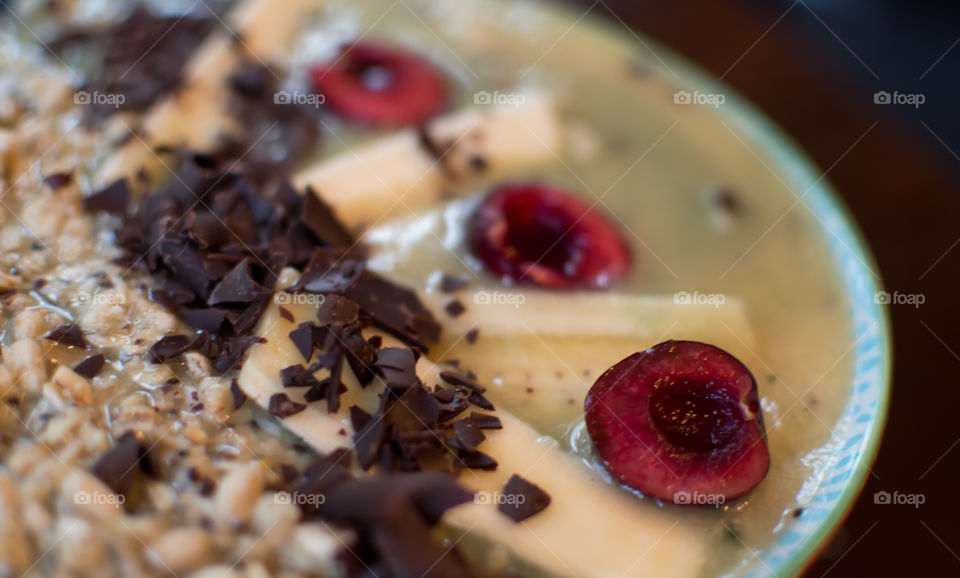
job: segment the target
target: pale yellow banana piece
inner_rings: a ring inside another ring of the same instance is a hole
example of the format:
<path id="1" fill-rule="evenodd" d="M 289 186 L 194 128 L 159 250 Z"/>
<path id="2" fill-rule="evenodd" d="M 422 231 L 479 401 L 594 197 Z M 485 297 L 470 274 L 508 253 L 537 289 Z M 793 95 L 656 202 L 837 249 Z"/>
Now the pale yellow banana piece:
<path id="1" fill-rule="evenodd" d="M 577 458 L 562 451 L 555 440 L 538 435 L 533 429 L 504 410 L 497 411 L 504 429 L 489 431 L 480 449 L 500 461 L 497 471 L 466 471 L 460 481 L 491 500 L 477 499 L 478 503 L 461 506 L 448 512 L 443 521 L 457 530 L 506 547 L 514 557 L 553 574 L 585 576 L 695 576 L 704 558 L 704 543 L 693 528 L 606 481 Z M 239 386 L 255 401 L 265 406 L 273 393 L 293 394 L 281 386 L 279 370 L 304 361 L 286 334 L 300 323 L 315 319 L 314 305 L 284 304 L 294 317 L 293 323 L 280 316 L 278 304 L 271 304 L 264 316 L 257 333 L 268 340 L 251 348 L 239 377 Z M 329 416 L 320 404 L 312 404 L 303 411 L 282 420 L 284 425 L 319 451 L 328 452 L 338 447 L 350 446 L 350 438 L 338 433 L 342 430 L 353 436 L 346 409 L 355 403 L 372 412 L 382 385 L 377 382 L 362 390 L 345 367 L 344 381 L 349 391 L 343 395 L 342 411 Z M 506 479 L 515 472 L 543 488 L 553 500 L 546 510 L 518 525 L 497 511 L 495 492 L 500 491 Z M 424 357 L 418 363 L 418 373 L 426 384 L 435 384 L 439 368 Z M 281 281 L 281 287 L 292 282 L 294 278 L 288 274 Z"/>
<path id="2" fill-rule="evenodd" d="M 553 102 L 544 96 L 531 95 L 522 105 L 471 106 L 432 120 L 424 129 L 429 141 L 435 144 L 436 151 L 424 146 L 423 137 L 417 129 L 405 129 L 367 144 L 347 150 L 299 171 L 294 177 L 294 185 L 299 189 L 309 185 L 334 207 L 340 219 L 352 227 L 370 226 L 396 217 L 419 213 L 437 204 L 446 193 L 466 188 L 479 182 L 509 177 L 554 158 L 562 145 L 561 128 Z"/>

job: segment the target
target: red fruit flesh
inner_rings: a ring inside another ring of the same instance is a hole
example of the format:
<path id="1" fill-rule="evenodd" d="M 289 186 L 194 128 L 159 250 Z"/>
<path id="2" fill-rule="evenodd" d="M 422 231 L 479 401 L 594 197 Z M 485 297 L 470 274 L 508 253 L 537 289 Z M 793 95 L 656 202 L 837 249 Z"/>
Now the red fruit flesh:
<path id="1" fill-rule="evenodd" d="M 617 228 L 605 217 L 578 198 L 560 189 L 534 183 L 507 184 L 491 192 L 472 216 L 468 224 L 468 240 L 471 251 L 494 274 L 500 277 L 504 283 L 527 283 L 549 288 L 566 289 L 582 288 L 591 289 L 607 287 L 619 281 L 627 274 L 630 264 L 630 251 Z"/>
<path id="2" fill-rule="evenodd" d="M 342 48 L 338 58 L 331 62 L 315 66 L 311 71 L 315 91 L 324 96 L 326 105 L 337 114 L 354 121 L 377 126 L 403 126 L 420 124 L 443 110 L 446 104 L 447 92 L 444 80 L 439 71 L 423 58 L 397 48 L 362 42 Z"/>
<path id="3" fill-rule="evenodd" d="M 755 380 L 749 370 L 733 356 L 711 345 L 689 341 L 667 341 L 623 360 L 602 374 L 588 394 L 585 404 L 587 429 L 606 468 L 620 482 L 646 495 L 681 504 L 716 504 L 745 495 L 760 483 L 768 471 L 770 460 Z"/>

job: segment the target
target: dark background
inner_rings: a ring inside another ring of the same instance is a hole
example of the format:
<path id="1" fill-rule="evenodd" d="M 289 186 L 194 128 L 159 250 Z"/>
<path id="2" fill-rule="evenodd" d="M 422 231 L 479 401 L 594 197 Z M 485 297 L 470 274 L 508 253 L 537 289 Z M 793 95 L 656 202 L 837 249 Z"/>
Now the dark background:
<path id="1" fill-rule="evenodd" d="M 960 269 L 960 113 L 960 3 L 910 0 L 713 0 L 576 0 L 577 9 L 607 14 L 652 37 L 726 81 L 771 117 L 824 169 L 861 226 L 874 253 L 888 291 L 923 294 L 926 302 L 920 307 L 890 305 L 895 347 L 891 412 L 878 459 L 859 500 L 838 532 L 807 570 L 807 576 L 960 576 L 960 379 L 960 294 L 956 283 Z M 922 106 L 873 104 L 875 91 L 924 94 Z M 923 494 L 923 506 L 874 504 L 876 491 Z"/>

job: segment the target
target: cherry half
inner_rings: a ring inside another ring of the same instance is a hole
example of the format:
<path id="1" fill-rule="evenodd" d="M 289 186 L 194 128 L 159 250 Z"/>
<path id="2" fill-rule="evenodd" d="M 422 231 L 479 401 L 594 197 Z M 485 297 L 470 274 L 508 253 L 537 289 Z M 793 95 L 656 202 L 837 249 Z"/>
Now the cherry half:
<path id="1" fill-rule="evenodd" d="M 595 447 L 609 472 L 622 483 L 646 495 L 680 504 L 716 504 L 745 495 L 760 483 L 769 470 L 770 460 L 755 379 L 747 368 L 733 356 L 714 346 L 694 341 L 668 341 L 628 357 L 607 370 L 593 385 L 585 401 L 586 425 Z"/>
<path id="2" fill-rule="evenodd" d="M 420 124 L 443 110 L 447 100 L 447 88 L 442 74 L 426 60 L 419 56 L 395 47 L 365 42 L 358 42 L 342 48 L 338 57 L 331 61 L 314 66 L 311 70 L 314 91 L 324 96 L 325 104 L 336 113 L 353 121 L 378 126 L 404 126 Z"/>
<path id="3" fill-rule="evenodd" d="M 628 272 L 631 260 L 629 247 L 614 224 L 579 198 L 561 189 L 537 183 L 515 183 L 502 186 L 490 192 L 470 218 L 468 224 L 468 242 L 470 250 L 493 274 L 498 276 L 506 283 L 523 283 L 558 289 L 595 289 L 608 287 L 620 281 Z"/>

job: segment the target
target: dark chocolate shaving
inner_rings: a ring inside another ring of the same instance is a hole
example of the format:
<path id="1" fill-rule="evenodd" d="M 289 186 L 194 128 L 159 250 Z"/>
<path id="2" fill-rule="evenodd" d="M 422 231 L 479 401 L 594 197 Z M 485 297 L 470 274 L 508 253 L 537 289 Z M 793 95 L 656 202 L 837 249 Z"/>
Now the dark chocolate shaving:
<path id="1" fill-rule="evenodd" d="M 307 363 L 311 359 L 314 347 L 313 336 L 313 323 L 304 323 L 288 333 L 289 337 L 303 357 Z"/>
<path id="2" fill-rule="evenodd" d="M 225 276 L 219 282 L 214 288 L 207 300 L 208 305 L 216 305 L 224 303 L 252 303 L 273 295 L 273 290 L 258 284 L 251 275 L 249 259 L 243 259 Z"/>
<path id="3" fill-rule="evenodd" d="M 103 211 L 108 213 L 121 214 L 126 213 L 131 197 L 130 189 L 126 179 L 120 179 L 89 196 L 84 198 L 82 202 L 84 210 L 91 212 Z"/>
<path id="4" fill-rule="evenodd" d="M 196 348 L 199 344 L 197 339 L 184 335 L 165 336 L 149 348 L 147 354 L 149 360 L 154 363 L 163 363 L 186 352 Z"/>
<path id="5" fill-rule="evenodd" d="M 465 340 L 470 344 L 475 344 L 478 338 L 479 334 L 479 329 L 475 328 L 469 330 L 465 336 Z"/>
<path id="6" fill-rule="evenodd" d="M 139 435 L 131 430 L 118 437 L 115 446 L 99 457 L 91 469 L 91 473 L 101 480 L 117 494 L 126 495 L 129 491 L 140 474 L 145 474 L 154 478 L 158 473 L 158 465 L 153 461 L 153 457 Z"/>
<path id="7" fill-rule="evenodd" d="M 306 408 L 305 404 L 299 403 L 292 400 L 284 393 L 277 393 L 270 396 L 268 407 L 268 412 L 272 415 L 279 418 L 285 418 L 301 412 Z"/>
<path id="8" fill-rule="evenodd" d="M 358 304 L 350 299 L 335 294 L 325 295 L 325 297 L 317 312 L 317 317 L 320 323 L 324 325 L 349 325 L 358 321 L 360 312 Z"/>
<path id="9" fill-rule="evenodd" d="M 86 358 L 75 366 L 74 365 L 73 371 L 79 375 L 88 379 L 91 379 L 100 373 L 105 364 L 105 357 L 101 354 L 97 354 Z"/>
<path id="10" fill-rule="evenodd" d="M 44 177 L 43 181 L 46 186 L 52 190 L 57 190 L 66 186 L 73 182 L 73 172 L 57 172 Z"/>
<path id="11" fill-rule="evenodd" d="M 506 483 L 502 493 L 503 499 L 499 501 L 498 510 L 515 522 L 519 523 L 542 511 L 550 504 L 551 498 L 544 490 L 515 473 Z"/>
<path id="12" fill-rule="evenodd" d="M 47 334 L 45 339 L 54 341 L 63 345 L 81 348 L 89 348 L 89 344 L 86 340 L 80 327 L 75 324 L 66 324 L 58 327 Z"/>
<path id="13" fill-rule="evenodd" d="M 323 387 L 323 384 L 305 367 L 301 365 L 292 365 L 280 371 L 281 382 L 284 388 L 295 387 Z"/>
<path id="14" fill-rule="evenodd" d="M 447 303 L 444 308 L 448 315 L 455 318 L 461 315 L 466 312 L 466 308 L 460 300 L 454 299 Z"/>
<path id="15" fill-rule="evenodd" d="M 481 414 L 476 412 L 472 412 L 468 418 L 478 429 L 502 429 L 502 424 L 499 418 L 495 416 L 485 414 Z"/>
<path id="16" fill-rule="evenodd" d="M 159 98 L 174 91 L 182 82 L 184 64 L 211 29 L 215 21 L 212 17 L 202 19 L 191 16 L 155 16 L 147 8 L 137 5 L 128 17 L 104 30 L 88 29 L 69 29 L 51 44 L 56 52 L 63 53 L 69 46 L 81 46 L 96 54 L 100 68 L 94 77 L 82 87 L 88 94 L 88 103 L 96 115 L 107 116 L 119 109 L 144 110 Z M 89 93 L 116 97 L 112 99 L 91 99 Z"/>

